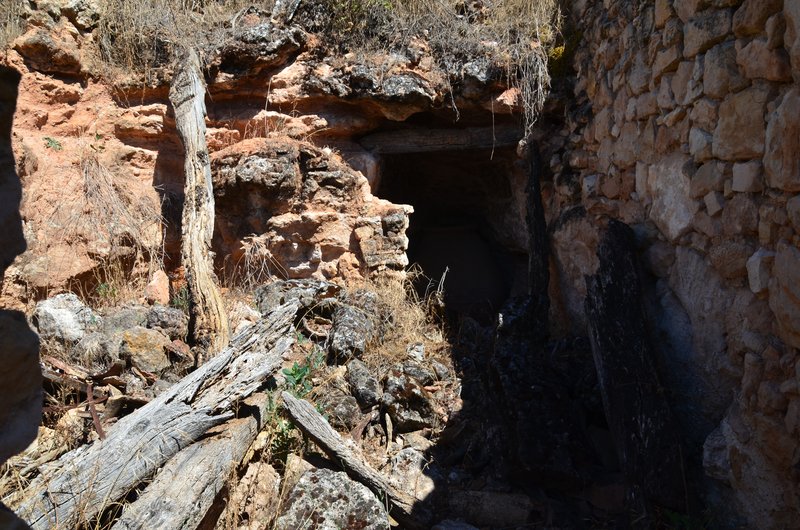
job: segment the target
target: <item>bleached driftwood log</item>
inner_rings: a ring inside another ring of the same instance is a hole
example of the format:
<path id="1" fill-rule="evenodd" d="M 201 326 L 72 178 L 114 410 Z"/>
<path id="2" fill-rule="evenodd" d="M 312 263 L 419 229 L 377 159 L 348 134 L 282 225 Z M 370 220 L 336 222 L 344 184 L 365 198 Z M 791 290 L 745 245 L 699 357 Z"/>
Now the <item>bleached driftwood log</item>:
<path id="1" fill-rule="evenodd" d="M 309 402 L 296 398 L 286 391 L 281 396 L 290 417 L 300 430 L 308 436 L 335 462 L 341 465 L 351 478 L 365 485 L 381 498 L 386 497 L 393 508 L 392 514 L 406 529 L 429 528 L 429 522 L 422 506 L 415 506 L 415 498 L 391 486 L 386 478 L 367 464 L 365 460 L 350 449 L 340 436 Z"/>
<path id="2" fill-rule="evenodd" d="M 205 135 L 205 94 L 206 90 L 196 50 L 189 50 L 177 62 L 178 67 L 171 84 L 169 98 L 174 110 L 177 130 L 184 147 L 184 169 L 185 177 L 182 222 L 182 238 L 181 263 L 185 270 L 190 299 L 190 334 L 194 341 L 208 346 L 211 352 L 216 353 L 226 346 L 230 338 L 230 327 L 213 268 L 210 250 L 214 226 L 215 208 L 209 156 Z"/>
<path id="3" fill-rule="evenodd" d="M 243 459 L 262 427 L 270 400 L 266 394 L 256 394 L 243 405 L 252 408 L 250 415 L 230 421 L 210 431 L 201 439 L 180 452 L 165 465 L 134 503 L 125 507 L 121 516 L 111 530 L 147 530 L 159 528 L 175 530 L 196 530 L 236 468 Z"/>
<path id="4" fill-rule="evenodd" d="M 291 302 L 275 309 L 258 323 L 238 334 L 224 351 L 142 408 L 123 418 L 109 431 L 106 439 L 65 454 L 30 485 L 21 497 L 27 499 L 15 510 L 36 530 L 72 530 L 79 522 L 91 520 L 142 482 L 151 478 L 159 468 L 214 427 L 233 418 L 235 407 L 258 389 L 280 366 L 283 355 L 293 343 L 293 320 L 298 309 L 297 302 Z"/>

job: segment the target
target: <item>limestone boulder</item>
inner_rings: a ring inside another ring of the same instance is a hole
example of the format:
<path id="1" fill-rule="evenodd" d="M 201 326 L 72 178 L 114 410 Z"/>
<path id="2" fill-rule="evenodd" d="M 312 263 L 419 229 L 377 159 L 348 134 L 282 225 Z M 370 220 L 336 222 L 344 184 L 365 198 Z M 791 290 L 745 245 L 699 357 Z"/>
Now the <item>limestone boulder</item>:
<path id="1" fill-rule="evenodd" d="M 169 339 L 159 331 L 138 326 L 126 331 L 122 335 L 122 341 L 120 349 L 121 356 L 138 369 L 152 373 L 159 373 L 172 366 L 166 349 L 171 345 Z"/>
<path id="2" fill-rule="evenodd" d="M 312 527 L 321 529 L 354 528 L 365 530 L 389 530 L 390 526 L 388 516 L 382 504 L 368 488 L 348 478 L 344 472 L 337 472 L 326 469 L 316 469 L 305 472 L 290 493 L 282 508 L 282 512 L 275 524 L 276 530 L 293 530 Z"/>
<path id="3" fill-rule="evenodd" d="M 709 258 L 712 264 L 722 277 L 728 279 L 733 279 L 745 277 L 748 274 L 747 263 L 754 250 L 753 245 L 741 237 L 736 239 L 726 239 L 711 247 L 709 251 Z"/>
<path id="4" fill-rule="evenodd" d="M 795 79 L 795 81 L 800 81 L 800 3 L 787 0 L 784 3 L 784 15 L 786 22 L 786 28 L 784 36 L 784 45 L 789 53 Z"/>
<path id="5" fill-rule="evenodd" d="M 781 336 L 785 342 L 795 348 L 800 348 L 800 250 L 788 243 L 782 243 L 777 246 L 772 273 L 772 278 L 769 285 L 769 305 L 775 316 Z"/>
<path id="6" fill-rule="evenodd" d="M 148 303 L 153 304 L 168 305 L 170 301 L 170 287 L 169 278 L 163 270 L 158 270 L 153 275 L 152 279 L 145 288 L 144 295 Z"/>
<path id="7" fill-rule="evenodd" d="M 361 361 L 357 359 L 353 359 L 347 365 L 347 371 L 346 378 L 350 388 L 351 392 L 363 409 L 367 409 L 376 405 L 380 402 L 382 393 L 378 381 L 370 372 L 366 365 Z"/>
<path id="8" fill-rule="evenodd" d="M 172 340 L 186 340 L 188 333 L 188 317 L 184 312 L 176 308 L 158 305 L 160 306 L 154 306 L 147 312 L 146 321 L 146 327 L 157 330 L 161 332 Z"/>
<path id="9" fill-rule="evenodd" d="M 87 333 L 99 328 L 102 324 L 102 318 L 86 305 L 73 293 L 63 293 L 37 303 L 32 320 L 37 329 L 40 336 L 43 340 L 54 341 L 63 345 L 72 345 L 83 339 Z"/>
<path id="10" fill-rule="evenodd" d="M 719 421 L 726 408 L 730 405 L 734 381 L 730 376 L 732 372 L 727 354 L 725 318 L 727 312 L 734 302 L 734 296 L 723 284 L 722 280 L 704 257 L 696 251 L 679 246 L 676 250 L 676 258 L 669 279 L 669 286 L 685 312 L 690 325 L 691 335 L 689 351 L 676 350 L 686 365 L 685 372 L 688 380 L 680 383 L 680 388 L 694 383 L 694 392 L 700 391 L 704 397 L 700 414 L 708 421 Z M 669 318 L 676 319 L 675 314 Z"/>
<path id="11" fill-rule="evenodd" d="M 793 88 L 786 94 L 778 107 L 770 116 L 766 131 L 766 148 L 763 159 L 767 183 L 769 187 L 789 192 L 796 192 L 800 191 L 800 144 L 800 115 L 797 111 L 800 107 L 800 90 Z"/>
<path id="12" fill-rule="evenodd" d="M 442 478 L 435 465 L 418 450 L 407 446 L 390 459 L 389 483 L 397 489 L 411 495 L 420 502 L 424 501 L 434 494 L 436 484 L 434 478 Z"/>
<path id="13" fill-rule="evenodd" d="M 792 80 L 790 61 L 788 53 L 782 48 L 770 49 L 767 38 L 757 38 L 744 45 L 737 41 L 737 63 L 746 77 L 752 79 L 764 79 L 777 82 L 787 82 Z"/>
<path id="14" fill-rule="evenodd" d="M 410 374 L 405 372 L 402 367 L 395 367 L 387 374 L 384 384 L 384 393 L 382 397 L 382 402 L 391 418 L 397 432 L 409 432 L 435 426 L 436 420 L 431 394 L 424 388 L 422 383 Z"/>
<path id="15" fill-rule="evenodd" d="M 33 29 L 18 39 L 14 44 L 15 49 L 25 58 L 32 68 L 47 73 L 56 74 L 77 75 L 81 70 L 81 59 L 78 47 L 74 40 L 68 36 L 61 37 L 43 29 Z"/>
<path id="16" fill-rule="evenodd" d="M 733 33 L 738 37 L 743 37 L 757 34 L 763 31 L 767 20 L 772 15 L 780 11 L 783 6 L 783 0 L 745 0 L 733 15 L 732 24 Z"/>

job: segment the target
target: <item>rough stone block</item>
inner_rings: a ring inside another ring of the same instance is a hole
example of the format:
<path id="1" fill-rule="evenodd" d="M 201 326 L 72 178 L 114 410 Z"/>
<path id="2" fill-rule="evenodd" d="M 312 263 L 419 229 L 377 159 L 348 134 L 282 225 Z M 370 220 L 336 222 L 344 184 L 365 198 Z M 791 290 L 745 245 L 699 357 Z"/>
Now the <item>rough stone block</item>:
<path id="1" fill-rule="evenodd" d="M 745 0 L 733 15 L 732 24 L 733 33 L 738 37 L 743 37 L 760 33 L 764 29 L 767 19 L 773 14 L 781 10 L 783 6 L 783 0 Z"/>
<path id="2" fill-rule="evenodd" d="M 717 244 L 712 246 L 709 251 L 709 258 L 713 266 L 723 278 L 732 279 L 743 277 L 747 275 L 747 261 L 753 252 L 753 246 L 742 238 L 735 238 L 733 239 L 724 239 Z"/>
<path id="3" fill-rule="evenodd" d="M 738 235 L 753 235 L 757 234 L 758 222 L 758 207 L 750 194 L 734 194 L 732 198 L 726 203 L 722 216 L 723 228 L 724 233 L 729 236 Z"/>
<path id="4" fill-rule="evenodd" d="M 683 23 L 687 23 L 693 18 L 704 8 L 708 6 L 708 0 L 673 0 L 673 6 L 677 15 Z"/>
<path id="5" fill-rule="evenodd" d="M 751 161 L 744 163 L 734 163 L 732 171 L 733 176 L 732 181 L 732 189 L 736 192 L 746 192 L 748 193 L 759 192 L 763 190 L 763 169 L 760 161 Z"/>
<path id="6" fill-rule="evenodd" d="M 694 127 L 690 130 L 689 137 L 689 152 L 697 162 L 704 162 L 712 158 L 712 149 L 713 137 L 710 133 L 698 128 Z"/>
<path id="7" fill-rule="evenodd" d="M 705 130 L 711 131 L 715 128 L 718 117 L 718 111 L 719 103 L 709 98 L 703 98 L 696 101 L 689 114 L 690 119 L 693 125 Z"/>
<path id="8" fill-rule="evenodd" d="M 711 191 L 704 196 L 704 201 L 709 216 L 715 216 L 723 210 L 725 201 L 723 195 L 719 192 L 715 191 Z"/>
<path id="9" fill-rule="evenodd" d="M 800 82 L 800 2 L 787 0 L 784 4 L 784 10 L 783 12 L 786 24 L 786 30 L 784 34 L 784 45 L 789 53 L 795 79 L 796 82 Z"/>
<path id="10" fill-rule="evenodd" d="M 788 216 L 788 218 L 795 230 L 795 231 L 800 232 L 800 194 L 787 201 L 786 211 Z M 637 174 L 638 177 L 638 171 Z"/>
<path id="11" fill-rule="evenodd" d="M 793 246 L 786 243 L 780 243 L 777 248 L 769 289 L 770 290 L 769 305 L 776 317 L 783 340 L 792 347 L 800 348 L 800 250 Z"/>
<path id="12" fill-rule="evenodd" d="M 753 79 L 764 79 L 777 82 L 787 82 L 792 80 L 790 61 L 788 53 L 782 48 L 770 49 L 767 38 L 758 38 L 746 44 L 742 41 L 737 41 L 735 46 L 737 53 L 737 63 L 746 77 Z"/>
<path id="13" fill-rule="evenodd" d="M 642 93 L 647 90 L 652 73 L 651 67 L 647 61 L 644 51 L 640 51 L 635 55 L 633 63 L 627 77 L 628 85 L 633 95 L 637 95 Z"/>
<path id="14" fill-rule="evenodd" d="M 747 79 L 742 76 L 736 61 L 736 51 L 734 42 L 724 42 L 708 50 L 704 57 L 703 89 L 706 95 L 719 99 L 725 97 L 728 93 L 737 91 L 745 87 L 748 83 Z"/>
<path id="15" fill-rule="evenodd" d="M 790 192 L 800 191 L 800 145 L 800 115 L 798 111 L 800 107 L 800 90 L 794 88 L 787 93 L 778 107 L 769 117 L 769 121 L 766 131 L 766 151 L 763 159 L 767 182 L 768 186 Z"/>
<path id="16" fill-rule="evenodd" d="M 786 28 L 785 18 L 782 13 L 779 13 L 774 15 L 767 20 L 766 27 L 768 49 L 773 50 L 784 46 L 784 35 Z"/>
<path id="17" fill-rule="evenodd" d="M 716 44 L 724 40 L 730 31 L 731 26 L 732 14 L 730 10 L 724 9 L 722 10 L 711 10 L 704 12 L 688 21 L 684 28 L 684 44 L 683 55 L 687 58 L 692 58 L 696 55 L 707 50 Z"/>
<path id="18" fill-rule="evenodd" d="M 653 202 L 650 212 L 650 217 L 662 232 L 672 241 L 676 240 L 690 229 L 693 217 L 699 208 L 699 202 L 689 197 L 691 162 L 686 156 L 676 154 L 669 157 L 650 167 L 649 185 L 653 195 Z"/>
<path id="19" fill-rule="evenodd" d="M 719 161 L 709 161 L 701 166 L 694 174 L 692 178 L 689 191 L 692 198 L 701 198 L 711 191 L 722 191 L 727 172 L 725 164 Z"/>
<path id="20" fill-rule="evenodd" d="M 654 80 L 658 81 L 664 73 L 674 71 L 680 62 L 681 58 L 681 51 L 677 44 L 667 49 L 659 51 L 656 56 L 653 66 L 653 74 Z"/>
<path id="21" fill-rule="evenodd" d="M 656 28 L 663 28 L 669 18 L 673 16 L 674 12 L 671 0 L 656 0 L 655 5 L 655 10 L 654 14 L 655 18 L 655 24 Z"/>
<path id="22" fill-rule="evenodd" d="M 671 81 L 674 76 L 668 75 L 661 78 L 657 99 L 658 106 L 663 110 L 672 110 L 675 106 L 675 101 L 671 86 Z"/>
<path id="23" fill-rule="evenodd" d="M 770 89 L 760 86 L 753 86 L 742 91 L 728 96 L 720 106 L 718 124 L 714 133 L 713 153 L 715 157 L 725 160 L 735 160 L 759 158 L 764 154 L 765 128 L 764 114 L 767 102 L 770 96 Z"/>

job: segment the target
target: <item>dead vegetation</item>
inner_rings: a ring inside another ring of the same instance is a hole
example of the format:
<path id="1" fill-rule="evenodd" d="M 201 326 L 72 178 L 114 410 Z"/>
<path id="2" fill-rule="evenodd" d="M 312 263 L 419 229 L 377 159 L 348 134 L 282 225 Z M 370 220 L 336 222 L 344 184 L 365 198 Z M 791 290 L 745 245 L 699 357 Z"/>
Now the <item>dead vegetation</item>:
<path id="1" fill-rule="evenodd" d="M 0 0 L 0 46 L 4 49 L 18 36 L 22 33 L 24 27 L 23 12 L 23 0 Z"/>
<path id="2" fill-rule="evenodd" d="M 91 143 L 79 141 L 76 164 L 78 169 L 77 178 L 65 183 L 63 198 L 51 207 L 44 224 L 29 241 L 32 251 L 28 256 L 50 256 L 46 261 L 46 275 L 55 274 L 63 269 L 68 271 L 76 257 L 74 251 L 66 255 L 58 249 L 82 246 L 81 242 L 96 241 L 93 245 L 86 248 L 87 255 L 97 264 L 87 273 L 75 278 L 68 287 L 94 306 L 106 306 L 137 297 L 155 270 L 161 268 L 163 259 L 161 206 L 152 194 L 142 193 L 132 173 L 109 167 L 101 158 L 102 140 L 96 138 Z M 36 299 L 49 294 L 30 291 L 29 295 Z"/>
<path id="3" fill-rule="evenodd" d="M 557 0 L 503 0 L 494 2 L 455 0 L 320 0 L 301 5 L 301 16 L 306 17 L 303 23 L 325 35 L 326 39 L 347 51 L 383 50 L 390 51 L 406 47 L 415 39 L 427 42 L 438 65 L 452 79 L 457 78 L 463 65 L 470 62 L 485 60 L 502 68 L 507 84 L 520 90 L 525 125 L 530 128 L 541 110 L 549 88 L 548 51 L 557 44 L 562 20 Z"/>
<path id="4" fill-rule="evenodd" d="M 245 0 L 229 0 L 220 2 L 209 0 L 145 0 L 138 2 L 129 2 L 125 0 L 104 0 L 101 14 L 98 34 L 102 59 L 107 63 L 116 67 L 145 73 L 154 68 L 166 65 L 171 61 L 175 50 L 191 45 L 200 49 L 218 39 L 224 27 L 235 23 L 235 19 L 251 5 L 271 10 L 271 2 L 249 2 Z"/>

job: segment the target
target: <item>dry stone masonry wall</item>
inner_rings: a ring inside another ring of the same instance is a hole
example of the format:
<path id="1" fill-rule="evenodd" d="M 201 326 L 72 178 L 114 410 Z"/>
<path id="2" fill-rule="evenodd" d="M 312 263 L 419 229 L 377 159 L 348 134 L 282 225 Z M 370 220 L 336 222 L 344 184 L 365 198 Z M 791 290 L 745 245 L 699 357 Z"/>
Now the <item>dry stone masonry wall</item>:
<path id="1" fill-rule="evenodd" d="M 738 508 L 752 526 L 779 528 L 797 521 L 800 505 L 796 465 L 800 460 L 800 396 L 798 389 L 800 334 L 800 56 L 800 3 L 792 0 L 659 0 L 644 2 L 579 0 L 572 2 L 571 21 L 581 37 L 573 58 L 576 75 L 573 103 L 566 118 L 565 148 L 550 158 L 554 177 L 549 207 L 558 276 L 554 279 L 562 313 L 578 332 L 586 321 L 581 301 L 587 289 L 583 277 L 594 273 L 597 236 L 590 219 L 607 215 L 634 227 L 650 286 L 647 296 L 663 379 L 682 422 L 690 455 L 701 459 L 716 496 L 732 493 Z"/>

